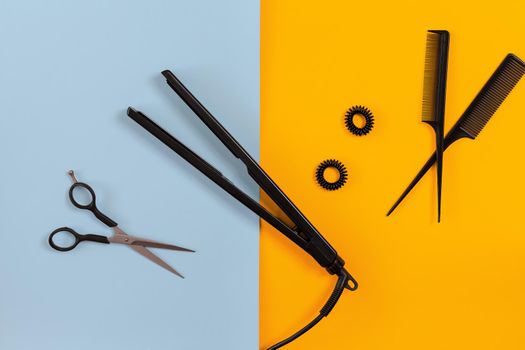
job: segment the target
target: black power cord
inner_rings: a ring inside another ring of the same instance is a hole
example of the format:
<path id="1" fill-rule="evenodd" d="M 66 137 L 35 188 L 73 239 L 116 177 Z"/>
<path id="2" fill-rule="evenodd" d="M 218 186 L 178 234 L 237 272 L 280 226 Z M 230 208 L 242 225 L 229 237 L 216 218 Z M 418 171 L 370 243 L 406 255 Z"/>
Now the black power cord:
<path id="1" fill-rule="evenodd" d="M 318 316 L 305 326 L 294 334 L 270 347 L 266 350 L 275 350 L 280 348 L 290 343 L 298 338 L 304 334 L 312 328 L 331 312 L 334 307 L 342 294 L 345 288 L 352 290 L 356 289 L 356 285 L 352 288 L 348 286 L 349 277 L 348 273 L 344 270 L 342 270 L 342 273 L 338 275 L 338 280 L 334 289 L 328 300 L 320 311 Z"/>

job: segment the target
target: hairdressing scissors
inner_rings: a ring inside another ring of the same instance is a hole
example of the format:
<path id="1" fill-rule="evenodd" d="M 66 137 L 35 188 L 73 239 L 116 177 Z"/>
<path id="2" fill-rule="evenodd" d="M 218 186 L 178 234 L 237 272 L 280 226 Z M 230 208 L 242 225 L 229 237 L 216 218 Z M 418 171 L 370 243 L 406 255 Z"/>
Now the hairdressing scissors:
<path id="1" fill-rule="evenodd" d="M 72 170 L 67 173 L 72 178 L 73 183 L 69 190 L 69 199 L 75 207 L 92 212 L 96 218 L 107 226 L 113 229 L 113 235 L 108 237 L 94 234 L 80 234 L 68 227 L 62 227 L 55 230 L 49 235 L 48 243 L 54 249 L 63 252 L 73 250 L 81 242 L 88 241 L 106 244 L 114 243 L 127 245 L 136 252 L 158 265 L 178 276 L 184 278 L 181 274 L 160 258 L 145 247 L 167 249 L 176 251 L 191 252 L 195 251 L 174 245 L 161 243 L 154 241 L 140 238 L 129 235 L 120 228 L 117 223 L 101 212 L 97 207 L 95 193 L 91 186 L 82 182 L 78 182 Z M 75 189 L 85 189 L 90 196 L 90 200 L 85 205 L 75 198 Z M 60 233 L 63 235 L 67 235 L 73 238 L 72 243 L 63 245 L 55 243 L 55 236 Z"/>

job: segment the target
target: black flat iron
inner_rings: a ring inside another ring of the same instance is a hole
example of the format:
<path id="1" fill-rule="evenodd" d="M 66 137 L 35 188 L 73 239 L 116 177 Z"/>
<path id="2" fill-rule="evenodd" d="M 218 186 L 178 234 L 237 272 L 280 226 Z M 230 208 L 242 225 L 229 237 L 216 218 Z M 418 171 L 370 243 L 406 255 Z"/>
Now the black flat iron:
<path id="1" fill-rule="evenodd" d="M 291 227 L 271 213 L 251 197 L 237 187 L 214 167 L 207 162 L 141 112 L 129 107 L 127 112 L 128 116 L 232 196 L 291 240 L 311 256 L 332 275 L 339 276 L 336 285 L 326 304 L 321 309 L 318 316 L 296 333 L 284 340 L 270 347 L 269 350 L 277 349 L 293 341 L 305 333 L 318 323 L 321 319 L 327 316 L 336 304 L 345 288 L 352 291 L 357 289 L 358 283 L 344 267 L 345 263 L 335 250 L 251 156 L 201 103 L 192 94 L 178 79 L 171 71 L 167 70 L 162 72 L 168 84 L 227 148 L 239 159 L 244 163 L 250 176 L 260 187 L 281 209 L 296 226 Z"/>

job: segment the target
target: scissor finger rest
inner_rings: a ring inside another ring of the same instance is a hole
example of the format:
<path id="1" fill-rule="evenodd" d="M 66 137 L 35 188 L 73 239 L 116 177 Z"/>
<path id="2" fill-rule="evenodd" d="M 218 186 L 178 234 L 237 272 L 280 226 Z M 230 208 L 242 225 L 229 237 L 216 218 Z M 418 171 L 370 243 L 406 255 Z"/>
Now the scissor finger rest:
<path id="1" fill-rule="evenodd" d="M 49 235 L 48 242 L 50 246 L 54 249 L 58 251 L 69 251 L 75 248 L 80 242 L 85 241 L 89 241 L 101 243 L 108 244 L 110 243 L 107 237 L 99 235 L 89 234 L 83 235 L 78 233 L 74 230 L 68 227 L 62 227 L 55 230 Z M 55 235 L 59 233 L 64 233 L 74 238 L 73 244 L 63 246 L 61 245 L 57 245 L 54 241 Z"/>

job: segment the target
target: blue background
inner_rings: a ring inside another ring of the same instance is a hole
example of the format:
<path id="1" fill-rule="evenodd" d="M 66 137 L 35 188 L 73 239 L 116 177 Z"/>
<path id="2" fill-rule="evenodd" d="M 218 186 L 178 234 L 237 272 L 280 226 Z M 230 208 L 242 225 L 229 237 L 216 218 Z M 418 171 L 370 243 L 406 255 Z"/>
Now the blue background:
<path id="1" fill-rule="evenodd" d="M 143 1 L 10 1 L 0 4 L 0 150 L 1 160 L 0 231 L 2 247 L 0 254 L 0 349 L 256 349 L 258 345 L 258 219 L 234 200 L 125 116 L 128 104 L 140 109 L 217 167 L 255 198 L 258 194 L 243 168 L 166 85 L 160 70 L 171 69 L 257 159 L 259 153 L 259 4 L 256 0 Z M 109 230 L 88 213 L 74 208 L 66 197 L 71 182 L 65 172 L 75 168 L 78 179 L 94 186 L 100 208 L 131 234 L 195 249 L 195 254 L 153 250 L 187 277 L 183 280 L 154 265 L 125 246 L 87 243 L 68 253 L 55 252 L 46 244 L 47 236 L 55 227 L 70 226 L 83 233 L 110 234 Z"/>

